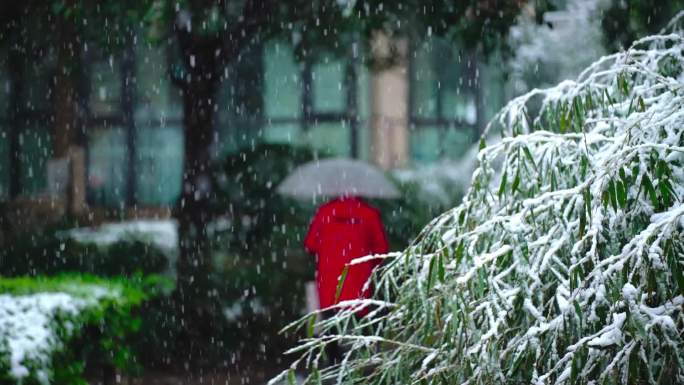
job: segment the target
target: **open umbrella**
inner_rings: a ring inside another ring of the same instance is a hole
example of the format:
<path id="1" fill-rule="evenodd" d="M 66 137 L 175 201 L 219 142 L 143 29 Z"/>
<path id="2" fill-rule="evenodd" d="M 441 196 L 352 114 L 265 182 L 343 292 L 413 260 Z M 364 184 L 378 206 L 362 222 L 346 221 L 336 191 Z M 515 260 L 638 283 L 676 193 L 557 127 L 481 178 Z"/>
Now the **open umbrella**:
<path id="1" fill-rule="evenodd" d="M 393 183 L 387 178 L 383 172 L 366 162 L 344 158 L 329 158 L 310 162 L 296 168 L 277 188 L 278 193 L 301 199 L 310 199 L 318 197 L 359 196 L 369 198 L 394 198 L 399 196 L 399 192 Z"/>

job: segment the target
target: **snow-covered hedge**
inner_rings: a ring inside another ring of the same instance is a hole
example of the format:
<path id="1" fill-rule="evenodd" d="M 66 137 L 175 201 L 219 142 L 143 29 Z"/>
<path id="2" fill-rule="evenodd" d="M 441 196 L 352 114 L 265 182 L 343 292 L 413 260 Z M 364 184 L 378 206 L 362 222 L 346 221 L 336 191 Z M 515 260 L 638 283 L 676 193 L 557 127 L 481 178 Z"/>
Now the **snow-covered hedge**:
<path id="1" fill-rule="evenodd" d="M 483 141 L 470 188 L 462 204 L 433 220 L 411 248 L 390 257 L 375 279 L 376 299 L 355 303 L 375 309 L 366 317 L 358 321 L 349 309 L 318 325 L 328 333 L 306 339 L 290 352 L 300 355 L 292 368 L 307 367 L 310 383 L 334 377 L 341 383 L 409 384 L 629 384 L 684 383 L 684 265 L 684 204 L 684 35 L 672 27 L 663 34 L 638 40 L 628 51 L 606 56 L 591 65 L 574 81 L 566 81 L 551 89 L 534 90 L 509 102 L 487 129 L 503 133 L 501 142 L 488 146 Z M 341 364 L 323 368 L 323 347 L 334 340 L 343 342 L 348 350 Z M 309 316 L 290 326 L 311 325 Z M 528 106 L 541 106 L 541 110 L 529 111 Z"/>
<path id="2" fill-rule="evenodd" d="M 144 292 L 123 281 L 109 281 L 85 277 L 64 277 L 55 278 L 0 278 L 0 312 L 0 383 L 19 384 L 33 383 L 48 384 L 53 382 L 56 376 L 62 381 L 77 382 L 81 380 L 82 363 L 69 352 L 69 341 L 81 335 L 88 325 L 105 326 L 107 330 L 102 330 L 100 340 L 90 341 L 96 348 L 99 343 L 103 347 L 116 344 L 120 346 L 110 346 L 112 355 L 126 353 L 123 339 L 139 326 L 139 321 L 128 314 L 131 307 L 139 305 L 147 296 Z M 59 368 L 53 368 L 53 363 L 59 355 L 59 360 L 70 358 L 74 362 L 59 362 Z M 126 365 L 124 361 L 112 363 L 116 366 Z"/>

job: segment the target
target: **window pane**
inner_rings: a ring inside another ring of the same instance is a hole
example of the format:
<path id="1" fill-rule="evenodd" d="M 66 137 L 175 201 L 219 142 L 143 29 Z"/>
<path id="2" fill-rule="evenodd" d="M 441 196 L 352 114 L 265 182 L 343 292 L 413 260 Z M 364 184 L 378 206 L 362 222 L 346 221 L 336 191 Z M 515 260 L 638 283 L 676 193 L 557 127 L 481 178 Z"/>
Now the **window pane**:
<path id="1" fill-rule="evenodd" d="M 90 199 L 93 204 L 110 207 L 120 207 L 124 204 L 127 184 L 126 176 L 127 168 L 127 155 L 125 131 L 120 127 L 113 127 L 109 128 L 94 128 L 89 133 L 89 147 L 88 182 Z"/>
<path id="2" fill-rule="evenodd" d="M 241 53 L 241 59 L 226 70 L 227 78 L 221 85 L 217 94 L 216 135 L 214 139 L 214 151 L 213 156 L 219 157 L 234 153 L 247 146 L 253 146 L 260 135 L 260 131 L 263 120 L 263 66 L 261 47 L 254 46 Z"/>
<path id="3" fill-rule="evenodd" d="M 413 60 L 412 99 L 413 103 L 412 112 L 415 117 L 424 118 L 437 118 L 437 106 L 438 76 L 433 65 L 433 45 L 429 42 L 423 42 L 415 51 Z"/>
<path id="4" fill-rule="evenodd" d="M 410 130 L 410 146 L 411 156 L 414 162 L 419 163 L 427 163 L 432 162 L 438 159 L 440 155 L 442 129 L 438 127 L 421 127 Z"/>
<path id="5" fill-rule="evenodd" d="M 368 119 L 371 114 L 370 107 L 371 109 L 371 103 L 370 98 L 371 92 L 370 88 L 371 80 L 370 70 L 364 65 L 358 65 L 357 70 L 357 102 L 358 114 L 361 119 Z"/>
<path id="6" fill-rule="evenodd" d="M 480 63 L 479 69 L 480 75 L 481 99 L 483 101 L 481 105 L 483 116 L 482 122 L 488 122 L 500 109 L 508 98 L 506 95 L 506 82 L 502 64 L 503 60 L 500 55 L 494 55 L 488 63 Z"/>
<path id="7" fill-rule="evenodd" d="M 247 146 L 251 146 L 255 144 L 261 134 L 260 121 L 256 119 L 240 119 L 236 120 L 221 120 L 217 122 L 216 135 L 214 139 L 214 147 L 211 155 L 218 158 L 234 153 Z"/>
<path id="8" fill-rule="evenodd" d="M 112 56 L 107 60 L 94 62 L 91 67 L 91 82 L 90 105 L 91 112 L 96 116 L 110 115 L 119 112 L 121 107 L 120 103 L 121 89 L 121 72 L 118 60 Z"/>
<path id="9" fill-rule="evenodd" d="M 263 61 L 265 74 L 264 79 L 265 94 L 264 92 L 265 115 L 272 118 L 276 117 L 280 118 L 284 117 L 295 118 L 301 116 L 301 100 L 302 90 L 300 69 L 300 65 L 295 60 L 290 46 L 282 43 L 274 43 L 267 45 L 264 49 Z"/>
<path id="10" fill-rule="evenodd" d="M 24 88 L 20 107 L 26 111 L 46 111 L 50 110 L 52 97 L 53 71 L 55 64 L 54 56 L 49 53 L 40 60 L 27 63 L 23 73 Z"/>
<path id="11" fill-rule="evenodd" d="M 47 161 L 52 155 L 52 149 L 51 138 L 47 128 L 36 126 L 27 126 L 19 134 L 20 183 L 21 189 L 21 194 L 30 196 L 39 194 L 45 191 L 46 185 L 46 167 Z"/>
<path id="12" fill-rule="evenodd" d="M 443 117 L 447 119 L 462 121 L 471 124 L 475 124 L 477 120 L 477 111 L 474 94 L 468 92 L 464 92 L 459 88 L 452 88 L 443 90 L 442 99 L 442 105 Z"/>
<path id="13" fill-rule="evenodd" d="M 136 102 L 135 111 L 136 123 L 145 125 L 155 121 L 168 119 L 177 120 L 182 119 L 182 105 L 178 89 L 172 85 L 169 79 L 166 51 L 166 46 L 154 46 L 144 42 L 136 45 Z"/>
<path id="14" fill-rule="evenodd" d="M 446 131 L 443 144 L 444 155 L 448 158 L 456 160 L 461 158 L 474 143 L 472 129 L 468 128 L 451 128 Z"/>
<path id="15" fill-rule="evenodd" d="M 263 140 L 268 143 L 293 144 L 300 144 L 301 127 L 296 123 L 284 123 L 280 124 L 269 124 L 264 127 L 263 132 Z"/>
<path id="16" fill-rule="evenodd" d="M 1 201 L 9 197 L 9 168 L 10 164 L 9 151 L 9 138 L 6 129 L 0 125 L 0 201 Z"/>
<path id="17" fill-rule="evenodd" d="M 182 130 L 180 126 L 161 127 L 138 129 L 136 163 L 136 180 L 137 188 L 136 195 L 138 203 L 152 205 L 172 205 L 181 193 L 181 185 L 183 161 L 183 143 Z"/>
<path id="18" fill-rule="evenodd" d="M 351 152 L 350 143 L 350 133 L 348 124 L 341 122 L 327 122 L 310 126 L 306 133 L 304 133 L 304 143 L 326 155 L 349 156 Z"/>
<path id="19" fill-rule="evenodd" d="M 336 60 L 326 57 L 322 61 L 317 63 L 312 66 L 312 85 L 313 91 L 312 98 L 313 108 L 315 112 L 342 112 L 346 110 L 345 66 L 344 62 L 340 60 Z"/>

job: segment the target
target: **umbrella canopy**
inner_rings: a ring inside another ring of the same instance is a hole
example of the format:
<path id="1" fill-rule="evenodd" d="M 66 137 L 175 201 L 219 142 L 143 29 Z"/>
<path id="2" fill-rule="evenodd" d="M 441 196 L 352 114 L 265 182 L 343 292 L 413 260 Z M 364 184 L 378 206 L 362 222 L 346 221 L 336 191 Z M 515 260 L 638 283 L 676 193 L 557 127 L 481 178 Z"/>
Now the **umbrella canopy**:
<path id="1" fill-rule="evenodd" d="M 301 199 L 311 199 L 317 197 L 357 196 L 369 198 L 394 198 L 399 196 L 399 192 L 393 183 L 387 178 L 383 172 L 366 162 L 344 158 L 328 158 L 310 162 L 296 168 L 278 187 L 278 193 Z"/>

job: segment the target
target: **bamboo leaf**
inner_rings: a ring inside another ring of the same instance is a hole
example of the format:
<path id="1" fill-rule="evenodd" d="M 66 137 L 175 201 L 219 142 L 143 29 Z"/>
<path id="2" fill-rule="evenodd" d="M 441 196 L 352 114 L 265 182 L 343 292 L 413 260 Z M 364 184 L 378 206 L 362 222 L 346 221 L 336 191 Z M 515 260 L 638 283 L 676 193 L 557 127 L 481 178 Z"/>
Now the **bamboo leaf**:
<path id="1" fill-rule="evenodd" d="M 625 185 L 620 181 L 616 181 L 615 184 L 616 194 L 616 198 L 618 203 L 621 208 L 625 208 L 626 207 L 627 199 L 627 194 Z"/>
<path id="2" fill-rule="evenodd" d="M 498 197 L 501 198 L 505 191 L 505 189 L 507 182 L 507 169 L 506 169 L 503 174 L 502 177 L 500 184 L 498 193 Z"/>
<path id="3" fill-rule="evenodd" d="M 579 209 L 579 216 L 580 214 L 579 221 L 579 238 L 581 238 L 584 236 L 587 222 L 586 213 L 586 211 L 584 205 Z"/>
<path id="4" fill-rule="evenodd" d="M 445 272 L 444 259 L 443 254 L 440 254 L 437 267 L 439 267 L 437 271 L 440 282 L 444 282 L 445 278 Z"/>
<path id="5" fill-rule="evenodd" d="M 537 170 L 537 166 L 531 153 L 528 147 L 524 146 L 526 147 L 523 147 L 523 152 L 527 158 L 528 160 L 532 165 L 535 170 Z"/>
<path id="6" fill-rule="evenodd" d="M 511 193 L 514 194 L 515 194 L 520 183 L 520 171 L 521 170 L 517 169 L 516 174 L 512 183 L 511 188 Z"/>
<path id="7" fill-rule="evenodd" d="M 645 173 L 642 178 L 642 187 L 643 185 L 645 191 L 649 197 L 654 207 L 658 207 L 658 200 L 656 192 L 652 183 L 649 177 L 648 177 Z"/>
<path id="8" fill-rule="evenodd" d="M 345 266 L 339 278 L 336 290 L 335 299 L 335 303 L 337 303 L 341 294 L 342 289 L 348 273 L 349 269 L 349 265 L 345 265 Z"/>
<path id="9" fill-rule="evenodd" d="M 455 261 L 457 267 L 461 262 L 464 254 L 465 249 L 464 240 L 461 240 L 455 252 Z"/>
<path id="10" fill-rule="evenodd" d="M 431 289 L 434 281 L 435 269 L 435 265 L 437 258 L 438 257 L 433 256 L 430 260 L 427 278 L 427 291 L 429 292 Z"/>
<path id="11" fill-rule="evenodd" d="M 316 316 L 317 315 L 313 314 L 309 317 L 309 319 L 307 327 L 307 336 L 310 338 L 314 336 L 316 320 Z"/>

